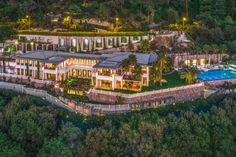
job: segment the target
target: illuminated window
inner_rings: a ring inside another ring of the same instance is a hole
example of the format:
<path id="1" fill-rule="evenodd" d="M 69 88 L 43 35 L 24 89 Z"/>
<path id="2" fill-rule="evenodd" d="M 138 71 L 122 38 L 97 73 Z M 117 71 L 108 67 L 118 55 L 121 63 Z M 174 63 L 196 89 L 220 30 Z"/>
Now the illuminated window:
<path id="1" fill-rule="evenodd" d="M 75 47 L 76 47 L 76 39 L 72 39 L 72 46 Z"/>
<path id="2" fill-rule="evenodd" d="M 89 43 L 88 39 L 84 39 L 84 44 L 87 45 L 88 45 L 88 41 Z"/>
<path id="3" fill-rule="evenodd" d="M 64 39 L 60 39 L 60 45 L 63 46 L 65 45 L 65 40 Z"/>

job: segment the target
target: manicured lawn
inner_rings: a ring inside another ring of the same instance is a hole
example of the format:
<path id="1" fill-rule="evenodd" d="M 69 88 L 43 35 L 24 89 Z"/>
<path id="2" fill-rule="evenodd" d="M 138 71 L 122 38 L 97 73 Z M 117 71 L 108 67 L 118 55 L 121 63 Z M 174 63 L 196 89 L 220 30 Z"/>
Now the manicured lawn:
<path id="1" fill-rule="evenodd" d="M 168 83 L 163 83 L 162 86 L 158 85 L 150 85 L 149 87 L 145 87 L 144 86 L 143 91 L 150 91 L 164 89 L 169 88 L 178 87 L 186 85 L 186 83 L 184 79 L 181 79 L 179 73 L 175 71 L 175 72 L 169 75 L 164 76 L 164 78 L 167 82 Z"/>
<path id="2" fill-rule="evenodd" d="M 180 76 L 178 72 L 176 71 L 171 74 L 163 76 L 163 77 L 167 82 L 168 83 L 163 83 L 162 86 L 158 85 L 151 85 L 148 87 L 143 87 L 142 91 L 141 92 L 152 91 L 157 90 L 170 88 L 183 86 L 186 85 L 185 80 L 180 78 Z M 133 94 L 138 93 L 140 92 L 126 90 L 115 90 L 112 92 L 117 92 L 127 94 Z M 104 90 L 107 91 L 112 91 L 110 90 Z M 101 90 L 103 90 L 102 88 Z"/>

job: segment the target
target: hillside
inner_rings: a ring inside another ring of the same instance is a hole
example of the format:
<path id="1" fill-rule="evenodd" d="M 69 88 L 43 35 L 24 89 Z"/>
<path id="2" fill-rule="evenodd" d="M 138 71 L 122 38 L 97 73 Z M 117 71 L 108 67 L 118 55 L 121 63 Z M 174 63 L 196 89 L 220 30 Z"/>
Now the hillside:
<path id="1" fill-rule="evenodd" d="M 210 22 L 216 20 L 221 21 L 226 19 L 236 19 L 236 0 L 188 0 L 145 0 L 147 1 L 139 0 L 62 0 L 58 1 L 52 0 L 46 0 L 42 1 L 36 0 L 2 0 L 0 7 L 0 21 L 9 21 L 14 22 L 28 15 L 38 26 L 44 26 L 49 24 L 48 21 L 55 17 L 64 17 L 69 15 L 76 19 L 83 19 L 92 18 L 113 23 L 116 17 L 119 17 L 122 23 L 128 24 L 127 27 L 135 29 L 147 29 L 147 24 L 164 22 L 169 23 L 175 23 L 181 21 L 181 17 L 185 16 L 189 18 L 189 21 L 196 20 L 202 20 Z"/>

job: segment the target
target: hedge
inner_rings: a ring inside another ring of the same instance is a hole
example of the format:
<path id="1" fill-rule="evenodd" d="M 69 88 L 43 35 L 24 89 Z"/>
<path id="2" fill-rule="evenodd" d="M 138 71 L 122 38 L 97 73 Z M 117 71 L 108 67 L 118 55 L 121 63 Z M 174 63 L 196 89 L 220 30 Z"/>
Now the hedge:
<path id="1" fill-rule="evenodd" d="M 41 31 L 25 30 L 18 30 L 18 34 L 33 35 L 38 35 L 55 36 L 144 36 L 148 34 L 145 32 L 57 32 Z"/>

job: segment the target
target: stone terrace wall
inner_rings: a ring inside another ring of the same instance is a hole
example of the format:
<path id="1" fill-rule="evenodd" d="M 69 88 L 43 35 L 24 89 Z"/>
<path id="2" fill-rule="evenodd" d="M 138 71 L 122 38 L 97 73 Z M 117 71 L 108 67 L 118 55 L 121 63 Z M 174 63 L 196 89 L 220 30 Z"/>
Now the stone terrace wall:
<path id="1" fill-rule="evenodd" d="M 205 96 L 204 95 L 204 83 L 197 83 L 199 84 L 190 85 L 181 87 L 166 89 L 148 92 L 139 93 L 135 94 L 124 94 L 98 90 L 93 89 L 88 95 L 89 99 L 93 101 L 108 103 L 112 103 L 113 104 L 117 102 L 117 99 L 121 99 L 123 103 L 127 104 L 140 103 L 159 101 L 160 102 L 164 101 L 175 102 L 181 102 L 190 100 Z"/>
<path id="2" fill-rule="evenodd" d="M 216 80 L 208 81 L 204 82 L 208 85 L 213 86 L 219 86 L 224 85 L 225 82 L 230 82 L 234 84 L 236 84 L 236 79 L 225 79 L 223 80 Z"/>

